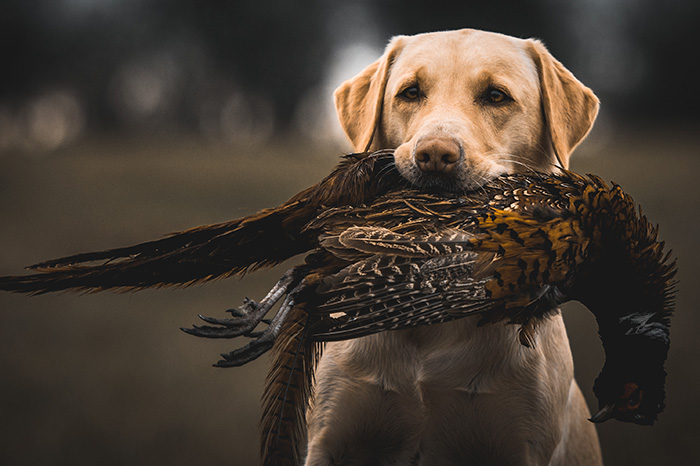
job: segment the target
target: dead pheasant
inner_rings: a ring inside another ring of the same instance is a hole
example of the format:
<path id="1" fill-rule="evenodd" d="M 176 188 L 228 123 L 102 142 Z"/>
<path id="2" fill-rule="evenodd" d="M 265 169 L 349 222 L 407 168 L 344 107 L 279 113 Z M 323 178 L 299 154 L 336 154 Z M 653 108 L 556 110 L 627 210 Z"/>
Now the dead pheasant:
<path id="1" fill-rule="evenodd" d="M 669 318 L 673 308 L 675 264 L 657 239 L 657 232 L 618 185 L 608 186 L 595 176 L 583 177 L 571 172 L 502 176 L 472 193 L 424 193 L 411 188 L 395 169 L 390 151 L 368 155 L 351 155 L 327 178 L 278 207 L 239 220 L 193 229 L 141 245 L 47 261 L 30 267 L 41 271 L 33 275 L 0 278 L 0 289 L 34 294 L 67 289 L 97 290 L 181 286 L 274 265 L 294 255 L 312 250 L 305 263 L 289 271 L 258 304 L 249 300 L 224 319 L 202 317 L 209 325 L 187 329 L 188 333 L 211 338 L 252 337 L 248 345 L 224 355 L 218 366 L 238 366 L 273 348 L 275 360 L 265 389 L 262 450 L 267 464 L 300 456 L 298 449 L 304 430 L 304 414 L 320 342 L 352 338 L 378 332 L 448 321 L 478 314 L 484 324 L 505 319 L 521 327 L 520 341 L 531 347 L 533 327 L 566 300 L 580 300 L 596 315 L 607 361 L 594 386 L 601 410 L 591 418 L 597 423 L 611 418 L 650 425 L 664 406 L 664 366 L 669 344 Z M 270 320 L 263 319 L 281 301 Z M 263 331 L 255 331 L 261 322 L 268 325 Z"/>
<path id="2" fill-rule="evenodd" d="M 308 302 L 310 332 L 317 341 L 349 339 L 381 331 L 438 323 L 479 313 L 483 324 L 506 319 L 521 326 L 520 339 L 525 346 L 532 346 L 532 328 L 565 301 L 579 300 L 595 314 L 606 355 L 606 364 L 593 387 L 601 408 L 591 419 L 597 423 L 611 418 L 641 424 L 652 424 L 664 405 L 664 366 L 669 344 L 669 319 L 673 306 L 675 264 L 657 240 L 657 232 L 618 185 L 608 186 L 599 179 L 566 172 L 555 176 L 519 175 L 502 177 L 467 197 L 446 197 L 406 190 L 386 196 L 367 206 L 338 208 L 321 215 L 307 227 L 320 230 L 320 249 L 309 260 L 327 264 L 346 260 L 296 299 Z"/>

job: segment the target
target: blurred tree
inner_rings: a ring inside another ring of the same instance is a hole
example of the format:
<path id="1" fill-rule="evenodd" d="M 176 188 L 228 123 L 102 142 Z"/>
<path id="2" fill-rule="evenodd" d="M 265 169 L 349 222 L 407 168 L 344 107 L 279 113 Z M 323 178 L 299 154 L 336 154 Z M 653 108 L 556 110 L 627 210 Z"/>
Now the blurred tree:
<path id="1" fill-rule="evenodd" d="M 394 35 L 467 27 L 496 31 L 520 37 L 541 37 L 550 50 L 600 95 L 611 116 L 659 121 L 687 119 L 697 122 L 700 94 L 692 92 L 696 52 L 695 28 L 700 24 L 700 2 L 669 0 L 662 5 L 652 0 L 593 2 L 560 2 L 553 0 L 498 0 L 491 2 L 468 2 L 452 0 L 309 0 L 211 1 L 181 0 L 105 0 L 98 2 L 79 0 L 4 0 L 0 5 L 0 52 L 4 71 L 0 75 L 0 110 L 15 109 L 48 88 L 69 88 L 77 91 L 91 128 L 107 129 L 142 128 L 142 121 L 127 121 L 135 115 L 121 111 L 115 103 L 115 85 L 125 92 L 145 83 L 154 85 L 135 96 L 148 99 L 147 92 L 160 92 L 168 105 L 153 99 L 139 104 L 161 128 L 186 126 L 196 130 L 204 92 L 216 81 L 243 95 L 262 96 L 279 128 L 287 128 L 307 90 L 322 82 L 334 50 L 363 28 L 360 19 L 348 17 L 342 27 L 330 27 L 352 11 L 365 11 L 358 17 L 371 18 L 367 41 L 384 42 Z M 124 72 L 142 72 L 143 83 L 124 81 Z M 153 68 L 149 64 L 160 59 L 166 61 Z"/>
<path id="2" fill-rule="evenodd" d="M 643 52 L 647 62 L 647 74 L 641 87 L 621 104 L 628 114 L 640 114 L 659 121 L 668 120 L 675 122 L 682 120 L 689 120 L 697 123 L 700 117 L 700 93 L 693 91 L 696 86 L 699 60 L 698 46 L 700 42 L 697 31 L 700 27 L 700 2 L 684 0 L 668 0 L 664 2 L 656 2 L 649 0 L 644 2 L 636 2 L 634 11 L 629 12 L 630 26 L 626 32 Z"/>
<path id="3" fill-rule="evenodd" d="M 286 0 L 234 1 L 203 2 L 195 0 L 154 0 L 153 10 L 160 12 L 157 21 L 158 27 L 165 34 L 174 30 L 188 31 L 200 40 L 215 59 L 217 66 L 224 74 L 232 77 L 248 91 L 267 95 L 273 99 L 277 120 L 285 125 L 290 121 L 299 98 L 305 90 L 317 84 L 322 76 L 321 69 L 330 52 L 327 40 L 323 35 L 325 18 L 328 14 L 327 2 L 320 0 L 299 0 L 292 2 Z"/>
<path id="4" fill-rule="evenodd" d="M 284 126 L 291 120 L 298 99 L 306 89 L 318 83 L 322 77 L 322 64 L 329 54 L 328 42 L 324 37 L 324 19 L 328 13 L 325 2 L 318 0 L 301 0 L 291 3 L 283 0 L 201 2 L 193 0 L 108 1 L 103 8 L 91 8 L 88 2 L 69 2 L 6 0 L 0 7 L 0 48 L 6 72 L 0 74 L 0 102 L 16 105 L 43 88 L 60 85 L 79 87 L 87 106 L 91 121 L 100 127 L 108 128 L 121 124 L 110 100 L 110 88 L 120 67 L 134 57 L 143 56 L 152 50 L 178 48 L 178 42 L 192 41 L 205 49 L 210 68 L 203 70 L 190 69 L 199 63 L 184 63 L 184 78 L 195 92 L 198 84 L 192 82 L 208 72 L 215 73 L 243 88 L 241 93 L 254 92 L 272 100 L 276 119 Z M 191 120 L 192 107 L 180 101 L 177 118 L 182 123 Z M 187 53 L 179 53 L 178 60 L 187 61 Z"/>
<path id="5" fill-rule="evenodd" d="M 549 50 L 600 96 L 609 115 L 629 120 L 642 119 L 651 122 L 698 121 L 700 94 L 686 91 L 692 89 L 697 63 L 697 30 L 700 25 L 700 3 L 683 0 L 670 0 L 662 3 L 651 0 L 612 0 L 585 2 L 562 2 L 554 0 L 498 0 L 490 2 L 468 2 L 457 0 L 381 0 L 368 3 L 390 34 L 408 34 L 465 27 L 488 30 L 525 38 L 535 37 L 544 41 Z"/>
<path id="6" fill-rule="evenodd" d="M 494 2 L 470 2 L 451 0 L 432 0 L 428 2 L 421 0 L 383 0 L 376 2 L 369 2 L 377 10 L 377 16 L 381 18 L 387 30 L 392 34 L 413 34 L 432 31 L 457 29 L 466 27 L 504 33 L 518 37 L 553 37 L 561 33 L 552 18 L 556 13 L 556 5 L 551 6 L 542 1 L 534 0 L 498 0 Z"/>

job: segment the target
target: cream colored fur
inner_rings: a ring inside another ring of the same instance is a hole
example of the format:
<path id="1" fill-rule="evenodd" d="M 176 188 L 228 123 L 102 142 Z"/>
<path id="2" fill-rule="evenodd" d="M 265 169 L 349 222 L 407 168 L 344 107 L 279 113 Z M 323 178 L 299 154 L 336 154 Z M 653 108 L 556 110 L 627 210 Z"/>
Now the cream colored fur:
<path id="1" fill-rule="evenodd" d="M 519 344 L 516 326 L 505 324 L 476 327 L 477 317 L 405 331 L 386 332 L 353 340 L 327 344 L 316 374 L 315 399 L 308 413 L 309 437 L 306 465 L 602 465 L 597 436 L 586 405 L 573 376 L 573 364 L 563 320 L 558 314 L 537 327 L 532 349 Z M 473 30 L 462 30 L 393 38 L 382 58 L 337 89 L 335 96 L 340 121 L 356 150 L 394 148 L 398 170 L 408 179 L 420 178 L 417 158 L 422 151 L 445 150 L 455 155 L 445 173 L 467 188 L 475 188 L 503 173 L 553 169 L 557 163 L 567 166 L 572 151 L 590 130 L 598 110 L 597 97 L 549 54 L 540 42 Z M 508 95 L 510 99 L 496 105 L 483 99 L 491 88 Z M 406 99 L 404 90 L 417 85 L 422 95 L 417 99 Z"/>

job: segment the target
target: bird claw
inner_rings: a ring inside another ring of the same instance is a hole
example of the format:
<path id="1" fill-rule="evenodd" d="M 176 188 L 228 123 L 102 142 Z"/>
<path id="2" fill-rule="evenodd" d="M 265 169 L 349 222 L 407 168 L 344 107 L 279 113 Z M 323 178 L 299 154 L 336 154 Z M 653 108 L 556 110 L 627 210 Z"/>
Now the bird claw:
<path id="1" fill-rule="evenodd" d="M 242 305 L 236 308 L 225 310 L 229 313 L 234 317 L 244 317 L 249 314 L 255 311 L 259 306 L 259 304 L 252 300 L 247 297 L 245 297 Z"/>
<path id="2" fill-rule="evenodd" d="M 235 338 L 241 336 L 246 336 L 256 338 L 253 331 L 261 322 L 269 325 L 269 320 L 263 318 L 279 300 L 283 296 L 288 293 L 289 288 L 299 282 L 293 268 L 285 274 L 265 297 L 258 303 L 246 297 L 241 306 L 226 311 L 234 317 L 228 318 L 217 318 L 198 315 L 200 319 L 213 326 L 194 326 L 190 329 L 183 329 L 186 333 L 205 338 Z"/>
<path id="3" fill-rule="evenodd" d="M 269 350 L 273 345 L 277 335 L 267 334 L 261 331 L 261 335 L 244 346 L 228 353 L 220 354 L 223 359 L 214 364 L 215 367 L 237 367 L 245 364 L 257 358 Z"/>
<path id="4" fill-rule="evenodd" d="M 191 329 L 182 328 L 185 332 L 196 336 L 208 338 L 234 338 L 240 336 L 250 336 L 251 333 L 261 320 L 253 313 L 239 317 L 223 319 L 216 318 L 199 315 L 198 317 L 206 323 L 212 324 L 212 326 L 199 326 L 193 325 Z"/>
<path id="5" fill-rule="evenodd" d="M 239 366 L 255 359 L 270 349 L 280 332 L 285 318 L 294 305 L 294 297 L 303 286 L 305 281 L 299 277 L 298 269 L 291 269 L 284 275 L 263 299 L 258 303 L 245 297 L 243 304 L 237 308 L 226 311 L 234 317 L 224 319 L 202 316 L 198 317 L 210 325 L 198 326 L 194 325 L 190 328 L 182 328 L 183 332 L 200 337 L 219 339 L 245 336 L 254 339 L 247 344 L 229 353 L 222 354 L 223 359 L 215 364 L 216 367 L 230 367 Z M 284 295 L 285 297 L 280 307 L 271 319 L 263 318 Z M 267 324 L 266 328 L 261 331 L 253 331 L 260 323 Z"/>
<path id="6" fill-rule="evenodd" d="M 236 329 L 225 327 L 201 326 L 194 325 L 190 328 L 181 328 L 181 330 L 188 334 L 200 337 L 216 339 L 228 339 L 243 335 L 253 337 L 253 332 L 242 333 L 240 329 Z"/>
<path id="7" fill-rule="evenodd" d="M 200 315 L 197 317 L 208 323 L 216 325 L 220 325 L 229 327 L 240 326 L 240 319 L 231 319 L 233 318 L 221 319 Z M 244 315 L 240 317 L 245 317 Z"/>
<path id="8" fill-rule="evenodd" d="M 589 420 L 594 423 L 601 423 L 606 421 L 614 417 L 615 413 L 615 403 L 608 403 L 597 411 Z"/>

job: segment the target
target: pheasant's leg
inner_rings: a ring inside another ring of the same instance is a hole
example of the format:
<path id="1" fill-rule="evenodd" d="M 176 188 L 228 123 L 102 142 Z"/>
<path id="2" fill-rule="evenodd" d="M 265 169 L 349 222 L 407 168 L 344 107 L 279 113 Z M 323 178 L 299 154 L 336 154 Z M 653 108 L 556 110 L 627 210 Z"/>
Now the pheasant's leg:
<path id="1" fill-rule="evenodd" d="M 283 323 L 292 309 L 297 305 L 296 298 L 297 294 L 307 286 L 306 280 L 302 280 L 285 298 L 279 309 L 269 324 L 267 328 L 263 331 L 253 340 L 246 345 L 229 353 L 222 354 L 223 359 L 216 363 L 215 366 L 220 367 L 226 367 L 239 366 L 255 359 L 270 349 L 273 345 L 281 330 Z"/>
<path id="2" fill-rule="evenodd" d="M 196 336 L 210 338 L 234 338 L 240 336 L 256 337 L 259 335 L 252 331 L 263 319 L 270 310 L 288 291 L 292 287 L 299 283 L 300 272 L 297 268 L 288 270 L 285 274 L 258 304 L 246 297 L 242 306 L 226 311 L 232 314 L 233 318 L 220 319 L 209 317 L 199 316 L 203 321 L 217 326 L 194 326 L 190 328 L 181 328 L 185 332 Z"/>

